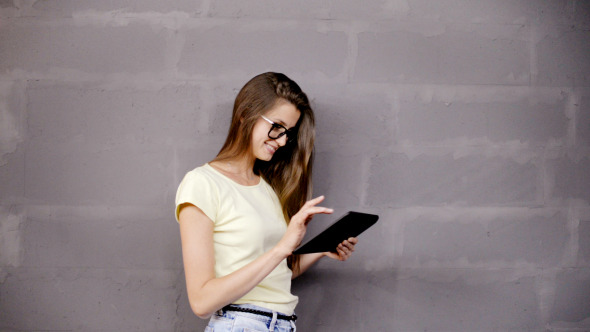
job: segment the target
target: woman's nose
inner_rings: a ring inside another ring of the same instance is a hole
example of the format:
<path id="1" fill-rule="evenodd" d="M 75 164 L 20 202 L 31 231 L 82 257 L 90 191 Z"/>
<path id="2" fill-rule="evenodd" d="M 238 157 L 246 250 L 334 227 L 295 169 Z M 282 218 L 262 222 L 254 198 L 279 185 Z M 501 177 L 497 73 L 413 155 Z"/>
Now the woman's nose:
<path id="1" fill-rule="evenodd" d="M 277 139 L 276 140 L 277 142 L 281 147 L 286 145 L 287 141 L 287 135 L 283 135 Z"/>

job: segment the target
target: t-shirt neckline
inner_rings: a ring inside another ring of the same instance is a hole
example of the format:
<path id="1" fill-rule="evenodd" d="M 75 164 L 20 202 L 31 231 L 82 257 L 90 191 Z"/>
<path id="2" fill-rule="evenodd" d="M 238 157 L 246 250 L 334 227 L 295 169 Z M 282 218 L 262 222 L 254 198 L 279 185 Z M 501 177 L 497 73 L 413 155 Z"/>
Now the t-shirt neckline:
<path id="1" fill-rule="evenodd" d="M 257 184 L 251 185 L 245 185 L 241 184 L 230 178 L 218 170 L 213 167 L 208 163 L 206 163 L 205 166 L 210 169 L 214 172 L 230 182 L 235 185 L 240 187 L 247 188 L 255 188 L 261 186 L 262 182 L 264 181 L 262 177 L 260 175 L 259 177 L 259 181 Z"/>

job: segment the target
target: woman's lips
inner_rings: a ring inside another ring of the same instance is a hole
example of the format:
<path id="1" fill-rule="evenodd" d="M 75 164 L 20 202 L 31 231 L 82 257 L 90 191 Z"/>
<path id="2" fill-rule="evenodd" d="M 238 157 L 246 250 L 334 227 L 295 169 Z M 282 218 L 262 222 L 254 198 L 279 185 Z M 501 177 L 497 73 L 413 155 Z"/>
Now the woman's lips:
<path id="1" fill-rule="evenodd" d="M 277 148 L 275 148 L 272 146 L 266 143 L 265 142 L 265 146 L 268 152 L 272 154 L 274 154 L 276 152 Z"/>

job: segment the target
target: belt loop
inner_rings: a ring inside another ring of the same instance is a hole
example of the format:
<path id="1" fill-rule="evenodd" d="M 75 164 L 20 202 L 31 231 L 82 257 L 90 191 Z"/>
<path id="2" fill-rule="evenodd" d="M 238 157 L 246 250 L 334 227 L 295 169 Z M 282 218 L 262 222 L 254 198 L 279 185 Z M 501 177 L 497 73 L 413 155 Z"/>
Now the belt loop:
<path id="1" fill-rule="evenodd" d="M 292 321 L 289 321 L 291 325 L 292 329 L 293 332 L 296 332 L 296 326 L 295 322 L 291 320 Z"/>
<path id="2" fill-rule="evenodd" d="M 272 332 L 275 330 L 275 325 L 277 321 L 277 313 L 278 312 L 274 311 L 272 313 L 272 319 L 269 325 L 269 331 Z"/>

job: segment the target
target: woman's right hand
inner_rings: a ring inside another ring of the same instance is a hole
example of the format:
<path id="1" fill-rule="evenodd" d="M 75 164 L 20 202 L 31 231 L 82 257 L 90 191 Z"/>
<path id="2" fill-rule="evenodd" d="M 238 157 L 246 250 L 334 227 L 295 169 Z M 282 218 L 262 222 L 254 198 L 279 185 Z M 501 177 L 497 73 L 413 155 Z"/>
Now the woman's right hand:
<path id="1" fill-rule="evenodd" d="M 320 196 L 306 202 L 296 214 L 291 218 L 286 232 L 281 240 L 277 245 L 281 247 L 285 252 L 287 256 L 291 254 L 301 242 L 306 232 L 307 226 L 309 222 L 315 214 L 329 214 L 333 213 L 333 209 L 319 206 L 316 206 L 326 198 L 324 196 Z"/>

